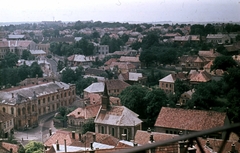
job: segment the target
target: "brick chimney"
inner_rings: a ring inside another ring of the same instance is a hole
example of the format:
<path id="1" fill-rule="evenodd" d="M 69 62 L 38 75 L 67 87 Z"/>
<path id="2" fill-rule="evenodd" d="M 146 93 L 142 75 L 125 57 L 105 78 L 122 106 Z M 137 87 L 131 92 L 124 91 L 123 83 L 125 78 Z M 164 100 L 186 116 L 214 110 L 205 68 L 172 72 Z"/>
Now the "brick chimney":
<path id="1" fill-rule="evenodd" d="M 59 148 L 59 144 L 57 139 L 56 142 L 56 147 L 57 151 L 61 150 Z"/>
<path id="2" fill-rule="evenodd" d="M 237 153 L 236 148 L 235 150 L 235 146 L 234 142 L 231 146 L 231 150 L 230 153 Z"/>
<path id="3" fill-rule="evenodd" d="M 52 130 L 53 129 L 49 128 L 49 136 L 53 135 L 52 134 Z"/>
<path id="4" fill-rule="evenodd" d="M 67 148 L 66 143 L 66 139 L 64 139 L 64 141 L 65 153 L 67 153 Z"/>

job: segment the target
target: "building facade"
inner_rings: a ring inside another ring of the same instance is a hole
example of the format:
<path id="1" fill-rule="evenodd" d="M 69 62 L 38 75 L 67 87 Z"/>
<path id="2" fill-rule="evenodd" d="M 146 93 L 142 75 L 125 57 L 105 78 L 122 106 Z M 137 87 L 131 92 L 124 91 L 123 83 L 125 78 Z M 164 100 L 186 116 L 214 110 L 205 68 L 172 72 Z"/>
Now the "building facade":
<path id="1" fill-rule="evenodd" d="M 3 59 L 5 55 L 7 52 L 11 52 L 16 54 L 20 56 L 22 55 L 23 50 L 32 50 L 36 49 L 36 43 L 32 41 L 28 40 L 10 40 L 6 41 L 0 41 L 0 59 Z"/>
<path id="2" fill-rule="evenodd" d="M 67 106 L 74 102 L 76 96 L 75 85 L 68 84 L 61 82 L 46 82 L 48 81 L 36 84 L 18 87 L 7 89 L 0 91 L 0 110 L 6 113 L 13 115 L 14 119 L 14 128 L 17 129 L 22 130 L 30 127 L 34 127 L 38 125 L 38 118 L 43 115 L 57 111 L 58 108 L 62 106 Z"/>

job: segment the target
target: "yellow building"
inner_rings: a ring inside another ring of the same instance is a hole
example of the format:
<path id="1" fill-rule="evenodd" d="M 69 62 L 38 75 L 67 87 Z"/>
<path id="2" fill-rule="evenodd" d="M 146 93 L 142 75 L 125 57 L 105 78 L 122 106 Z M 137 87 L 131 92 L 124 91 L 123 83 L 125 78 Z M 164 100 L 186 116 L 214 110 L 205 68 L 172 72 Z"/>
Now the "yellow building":
<path id="1" fill-rule="evenodd" d="M 37 126 L 38 124 L 38 118 L 43 115 L 57 111 L 58 108 L 62 106 L 67 106 L 74 102 L 76 95 L 75 89 L 75 85 L 63 83 L 64 82 L 55 82 L 57 81 L 51 82 L 46 81 L 37 84 L 33 84 L 2 90 L 0 92 L 0 110 L 6 113 L 13 115 L 14 119 L 14 129 L 22 129 Z"/>

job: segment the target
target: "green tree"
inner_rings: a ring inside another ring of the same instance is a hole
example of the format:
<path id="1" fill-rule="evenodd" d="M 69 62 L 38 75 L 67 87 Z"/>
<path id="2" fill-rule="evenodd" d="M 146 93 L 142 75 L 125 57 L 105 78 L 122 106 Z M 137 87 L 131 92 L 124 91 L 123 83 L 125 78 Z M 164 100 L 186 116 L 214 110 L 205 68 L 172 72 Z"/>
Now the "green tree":
<path id="1" fill-rule="evenodd" d="M 240 35 L 239 33 L 236 37 L 236 41 L 240 41 Z"/>
<path id="2" fill-rule="evenodd" d="M 18 59 L 19 59 L 17 55 L 11 52 L 7 52 L 5 56 L 4 57 L 3 62 L 2 60 L 3 67 L 11 67 L 16 66 Z"/>
<path id="3" fill-rule="evenodd" d="M 29 52 L 31 51 L 25 50 L 23 50 L 21 58 L 25 60 L 33 60 L 36 58 Z"/>
<path id="4" fill-rule="evenodd" d="M 231 56 L 218 56 L 218 58 L 217 56 L 213 62 L 213 65 L 211 66 L 211 70 L 221 69 L 225 71 L 229 68 L 234 67 L 238 66 L 237 65 L 236 60 L 235 62 Z"/>
<path id="5" fill-rule="evenodd" d="M 192 96 L 192 99 L 187 102 L 187 107 L 192 108 L 195 106 L 199 109 L 208 110 L 211 108 L 215 107 L 219 107 L 220 105 L 221 104 L 217 102 L 217 98 L 220 94 L 220 88 L 216 82 L 214 80 L 213 82 L 209 82 L 200 84 L 196 87 L 195 91 Z"/>
<path id="6" fill-rule="evenodd" d="M 147 106 L 147 104 L 145 100 L 144 99 L 145 96 L 149 90 L 147 87 L 143 87 L 139 85 L 131 85 L 133 86 L 129 86 L 122 91 L 119 96 L 119 97 L 121 100 L 122 105 L 126 106 L 128 108 L 134 112 L 138 114 L 139 114 L 140 118 L 147 118 L 146 110 Z"/>
<path id="7" fill-rule="evenodd" d="M 124 33 L 120 38 L 124 44 L 128 41 L 129 37 L 130 36 Z"/>
<path id="8" fill-rule="evenodd" d="M 43 72 L 41 68 L 38 64 L 37 62 L 33 62 L 31 66 L 30 67 L 30 76 L 33 77 L 37 77 L 35 76 L 42 77 L 43 76 Z"/>
<path id="9" fill-rule="evenodd" d="M 160 110 L 162 106 L 166 106 L 167 104 L 167 97 L 163 90 L 159 89 L 154 89 L 152 90 L 147 92 L 147 93 L 144 98 L 144 101 L 147 102 L 146 112 L 147 116 L 147 123 L 149 127 L 153 127 Z"/>
<path id="10" fill-rule="evenodd" d="M 142 49 L 144 50 L 150 48 L 154 46 L 159 46 L 159 38 L 157 34 L 158 33 L 156 33 L 150 32 L 152 33 L 148 33 L 147 36 L 144 37 L 142 41 Z"/>
<path id="11" fill-rule="evenodd" d="M 181 95 L 182 94 L 187 91 L 189 90 L 189 86 L 185 83 L 182 81 L 178 79 L 177 79 L 174 84 L 174 88 L 175 94 L 177 99 L 179 99 Z"/>
<path id="12" fill-rule="evenodd" d="M 76 80 L 76 78 L 74 70 L 73 70 L 68 67 L 62 72 L 62 81 L 66 83 L 74 83 Z"/>
<path id="13" fill-rule="evenodd" d="M 94 119 L 89 119 L 82 125 L 81 129 L 81 133 L 84 134 L 89 131 L 94 132 L 95 132 L 95 128 Z"/>
<path id="14" fill-rule="evenodd" d="M 42 143 L 33 141 L 31 141 L 24 147 L 25 149 L 25 153 L 42 153 L 44 150 L 44 145 Z"/>
<path id="15" fill-rule="evenodd" d="M 85 88 L 86 88 L 94 82 L 97 82 L 97 80 L 98 79 L 89 77 L 87 78 L 80 78 L 75 82 L 76 86 L 76 90 L 77 94 L 81 94 Z"/>
<path id="16" fill-rule="evenodd" d="M 24 64 L 19 67 L 18 68 L 18 73 L 17 73 L 20 78 L 20 80 L 23 80 L 27 78 L 30 74 L 30 67 L 28 66 L 24 63 Z"/>
<path id="17" fill-rule="evenodd" d="M 92 34 L 92 38 L 100 38 L 100 34 L 96 31 L 95 30 Z"/>
<path id="18" fill-rule="evenodd" d="M 63 63 L 60 59 L 58 62 L 57 69 L 58 72 L 62 70 L 64 67 L 64 61 Z"/>

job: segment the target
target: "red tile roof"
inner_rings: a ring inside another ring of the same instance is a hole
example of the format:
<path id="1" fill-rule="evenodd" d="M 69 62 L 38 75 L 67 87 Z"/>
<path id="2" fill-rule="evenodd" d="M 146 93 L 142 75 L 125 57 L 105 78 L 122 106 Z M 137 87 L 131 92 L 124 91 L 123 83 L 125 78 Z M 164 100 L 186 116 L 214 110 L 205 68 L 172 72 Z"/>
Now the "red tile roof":
<path id="1" fill-rule="evenodd" d="M 120 89 L 124 89 L 129 86 L 131 86 L 129 84 L 123 81 L 116 79 L 112 79 L 114 80 L 108 80 L 105 82 L 107 87 L 107 90 Z"/>
<path id="2" fill-rule="evenodd" d="M 98 113 L 99 109 L 101 106 L 101 104 L 94 104 L 96 105 L 91 105 L 87 106 L 84 108 L 80 108 L 80 107 L 76 109 L 67 115 L 68 116 L 72 116 L 76 119 L 78 118 L 82 118 L 87 119 L 96 117 L 97 113 Z"/>
<path id="3" fill-rule="evenodd" d="M 93 142 L 94 142 L 93 137 L 94 132 L 88 132 L 85 134 L 81 135 L 80 139 L 78 133 L 75 133 L 75 139 L 72 138 L 72 132 L 68 131 L 59 130 L 55 133 L 44 142 L 44 145 L 48 146 L 52 146 L 52 144 L 56 144 L 57 139 L 59 144 L 60 145 L 64 145 L 64 139 L 66 139 L 66 145 L 69 146 L 73 146 L 84 147 L 86 144 L 86 147 L 90 147 L 90 143 Z M 95 133 L 95 142 L 99 142 L 100 143 L 109 145 L 116 146 L 119 140 L 119 139 L 116 138 L 112 136 L 107 134 Z M 85 139 L 86 136 L 86 141 Z"/>
<path id="4" fill-rule="evenodd" d="M 170 134 L 161 133 L 157 132 L 152 132 L 150 133 L 146 131 L 138 130 L 137 131 L 135 135 L 135 142 L 141 145 L 148 144 L 149 142 L 150 135 L 152 134 L 153 136 L 154 141 L 157 142 L 166 140 L 171 139 L 175 139 L 173 138 L 178 137 L 178 135 Z"/>
<path id="5" fill-rule="evenodd" d="M 227 117 L 226 113 L 211 111 L 198 110 L 186 109 L 176 108 L 162 107 L 162 108 L 155 123 L 155 127 L 159 127 L 170 128 L 186 130 L 195 131 L 199 131 L 208 129 L 216 127 L 223 126 Z"/>
<path id="6" fill-rule="evenodd" d="M 109 65 L 113 62 L 117 62 L 117 59 L 116 58 L 112 58 L 110 59 L 103 64 L 105 65 Z"/>
<path id="7" fill-rule="evenodd" d="M 190 75 L 190 82 L 206 82 L 210 81 L 212 76 L 210 75 L 212 74 L 210 74 L 204 70 L 203 71 L 199 71 L 196 73 Z"/>
<path id="8" fill-rule="evenodd" d="M 211 138 L 205 139 L 199 138 L 199 141 L 201 145 L 206 153 L 218 152 L 220 148 L 223 141 L 224 140 L 218 139 L 209 139 Z M 235 150 L 236 148 L 237 152 L 240 152 L 240 143 L 235 141 L 227 141 L 224 148 L 223 149 L 222 153 L 228 153 L 230 152 L 232 148 L 232 144 L 236 145 L 235 146 Z M 201 152 L 198 146 L 196 144 L 197 149 L 196 153 L 200 153 Z M 209 142 L 209 146 L 206 145 L 207 141 Z"/>

